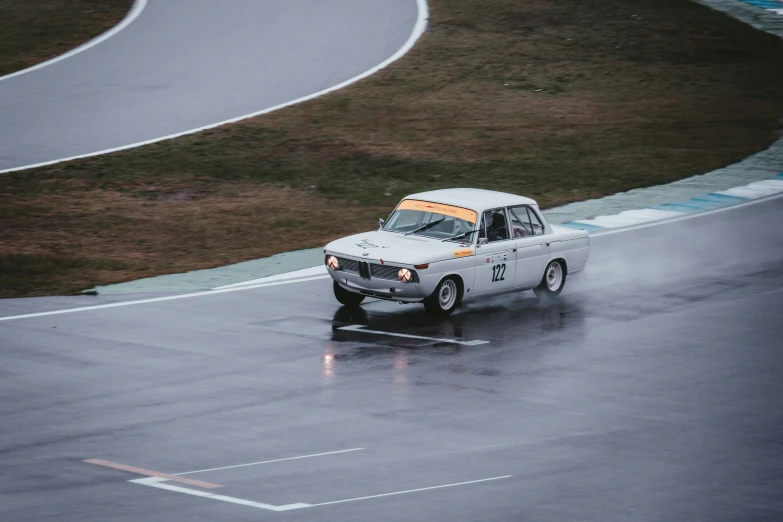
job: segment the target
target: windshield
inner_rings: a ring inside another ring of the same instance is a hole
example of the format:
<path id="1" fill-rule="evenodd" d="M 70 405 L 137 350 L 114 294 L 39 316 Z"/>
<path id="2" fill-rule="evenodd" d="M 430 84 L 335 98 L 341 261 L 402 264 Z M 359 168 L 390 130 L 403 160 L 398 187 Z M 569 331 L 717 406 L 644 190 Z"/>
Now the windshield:
<path id="1" fill-rule="evenodd" d="M 471 210 L 453 206 L 415 200 L 403 200 L 384 225 L 383 230 L 393 232 L 404 233 L 440 239 L 446 239 L 474 231 L 477 218 L 477 213 Z M 470 234 L 455 240 L 471 242 L 474 234 Z"/>

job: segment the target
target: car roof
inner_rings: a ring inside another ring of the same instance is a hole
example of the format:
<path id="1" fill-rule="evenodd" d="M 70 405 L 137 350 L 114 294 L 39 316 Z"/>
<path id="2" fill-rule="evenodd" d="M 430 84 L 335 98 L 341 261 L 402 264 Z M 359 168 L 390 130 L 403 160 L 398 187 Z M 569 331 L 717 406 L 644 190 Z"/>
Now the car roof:
<path id="1" fill-rule="evenodd" d="M 525 197 L 508 193 L 481 189 L 465 188 L 451 188 L 412 194 L 403 199 L 415 199 L 457 206 L 478 211 L 499 207 L 522 205 L 537 205 L 535 200 Z"/>

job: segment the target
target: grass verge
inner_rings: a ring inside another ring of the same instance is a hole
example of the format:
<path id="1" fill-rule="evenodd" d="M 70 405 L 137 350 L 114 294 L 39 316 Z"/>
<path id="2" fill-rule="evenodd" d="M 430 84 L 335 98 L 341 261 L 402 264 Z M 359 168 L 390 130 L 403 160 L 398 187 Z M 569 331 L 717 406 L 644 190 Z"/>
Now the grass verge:
<path id="1" fill-rule="evenodd" d="M 257 118 L 194 135 L 125 152 L 0 177 L 0 296 L 18 296 L 76 292 L 87 287 L 153 275 L 222 265 L 299 248 L 314 247 L 345 234 L 370 229 L 406 192 L 467 185 L 531 195 L 545 207 L 671 181 L 721 167 L 766 147 L 778 136 L 783 105 L 783 41 L 687 0 L 431 0 L 430 28 L 410 54 L 380 73 L 336 93 Z"/>
<path id="2" fill-rule="evenodd" d="M 133 0 L 0 0 L 0 76 L 24 69 L 60 55 L 97 36 L 119 23 L 130 9 Z"/>

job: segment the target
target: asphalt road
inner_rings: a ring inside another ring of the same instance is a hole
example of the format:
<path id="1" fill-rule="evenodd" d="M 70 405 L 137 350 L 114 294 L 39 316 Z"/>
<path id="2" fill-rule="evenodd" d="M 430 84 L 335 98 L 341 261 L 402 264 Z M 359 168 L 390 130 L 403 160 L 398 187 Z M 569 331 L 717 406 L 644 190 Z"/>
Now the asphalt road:
<path id="1" fill-rule="evenodd" d="M 120 147 L 194 129 L 269 108 L 330 88 L 367 71 L 395 54 L 409 38 L 417 19 L 416 0 L 151 0 L 138 19 L 116 35 L 77 55 L 26 74 L 0 81 L 0 171 Z"/>
<path id="2" fill-rule="evenodd" d="M 746 207 L 669 224 L 593 238 L 593 255 L 585 273 L 570 280 L 560 300 L 540 305 L 529 292 L 474 302 L 447 320 L 432 320 L 418 306 L 371 301 L 356 313 L 336 306 L 328 279 L 202 297 L 0 322 L 0 521 L 242 520 L 615 521 L 722 521 L 783 519 L 783 235 L 783 197 Z M 143 476 L 81 461 L 93 458 L 164 473 L 194 471 L 344 450 L 354 451 L 183 475 L 222 487 L 214 489 L 168 481 L 183 491 L 162 490 L 129 481 Z M 90 304 L 101 297 L 0 301 L 0 316 L 31 310 Z M 490 341 L 474 346 L 342 330 L 351 324 L 382 332 L 467 341 Z M 360 498 L 352 501 L 277 512 L 254 505 L 317 504 Z M 193 491 L 243 500 L 244 504 L 193 495 Z"/>

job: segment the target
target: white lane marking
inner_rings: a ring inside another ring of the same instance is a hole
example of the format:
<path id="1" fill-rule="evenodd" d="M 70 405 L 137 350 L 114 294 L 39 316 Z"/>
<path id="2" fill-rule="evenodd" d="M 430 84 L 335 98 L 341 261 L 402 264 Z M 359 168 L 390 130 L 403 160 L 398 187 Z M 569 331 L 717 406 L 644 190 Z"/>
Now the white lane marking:
<path id="1" fill-rule="evenodd" d="M 514 475 L 500 476 L 456 483 L 407 490 L 340 500 L 313 504 L 297 503 L 277 506 L 223 495 L 219 495 L 183 487 L 170 485 L 165 483 L 166 479 L 154 477 L 130 480 L 129 482 L 147 486 L 226 502 L 273 511 L 285 511 L 312 507 L 316 507 L 363 500 L 411 493 L 493 481 L 509 478 Z"/>
<path id="2" fill-rule="evenodd" d="M 231 288 L 272 281 L 288 279 L 294 279 L 323 274 L 327 274 L 327 268 L 323 265 L 319 265 L 299 270 L 251 280 L 241 282 L 217 287 L 214 289 L 220 289 Z"/>
<path id="3" fill-rule="evenodd" d="M 147 0 L 136 0 L 127 15 L 119 24 L 95 38 L 61 55 L 54 58 L 22 70 L 0 77 L 0 81 L 6 80 L 53 64 L 71 57 L 99 44 L 120 32 L 137 19 L 147 4 Z"/>
<path id="4" fill-rule="evenodd" d="M 136 300 L 66 309 L 10 316 L 0 317 L 0 322 L 20 319 L 40 317 L 78 312 L 120 307 L 190 298 L 195 297 L 208 296 L 231 292 L 241 291 L 274 286 L 331 278 L 327 275 L 289 281 L 280 281 L 240 287 L 217 290 L 210 290 L 186 294 Z"/>
<path id="5" fill-rule="evenodd" d="M 445 343 L 457 344 L 469 346 L 475 346 L 489 343 L 489 341 L 481 340 L 465 341 L 453 339 L 445 339 L 422 336 L 399 333 L 379 331 L 366 329 L 364 325 L 349 325 L 351 326 L 340 327 L 339 330 L 343 330 L 361 332 L 379 335 L 384 335 L 389 336 L 433 341 Z"/>
<path id="6" fill-rule="evenodd" d="M 166 484 L 164 479 L 156 477 L 130 480 L 129 482 L 147 486 L 210 499 L 262 509 L 274 511 L 284 511 L 309 507 L 309 505 L 300 503 L 284 505 L 279 506 L 252 501 L 224 495 L 217 495 L 199 490 Z"/>
<path id="7" fill-rule="evenodd" d="M 779 193 L 755 199 L 706 211 L 685 214 L 681 216 L 674 217 L 653 222 L 602 231 L 598 231 L 590 233 L 590 237 L 609 235 L 628 232 L 641 229 L 692 219 L 732 210 L 772 200 L 783 197 L 783 193 Z"/>
<path id="8" fill-rule="evenodd" d="M 353 448 L 349 449 L 299 456 L 262 461 L 236 465 L 214 468 L 178 473 L 172 473 L 171 475 L 179 476 L 205 472 L 238 468 L 263 464 L 280 462 L 322 456 L 338 454 L 363 450 L 365 448 Z"/>
<path id="9" fill-rule="evenodd" d="M 416 0 L 418 15 L 413 29 L 408 39 L 402 47 L 393 55 L 374 67 L 352 78 L 334 86 L 303 97 L 268 108 L 248 114 L 216 123 L 157 138 L 85 154 L 2 170 L 0 170 L 0 174 L 35 168 L 63 162 L 117 152 L 183 136 L 199 132 L 261 115 L 319 97 L 323 95 L 343 88 L 377 72 L 400 58 L 410 50 L 426 28 L 428 16 L 428 6 L 425 0 Z"/>
<path id="10" fill-rule="evenodd" d="M 429 490 L 439 489 L 464 485 L 498 480 L 512 477 L 514 475 L 504 475 L 506 476 L 501 476 L 463 482 L 430 487 L 421 488 L 382 494 L 354 498 L 335 501 L 312 504 L 306 507 L 315 507 L 349 502 L 368 499 L 390 496 L 398 495 Z"/>

